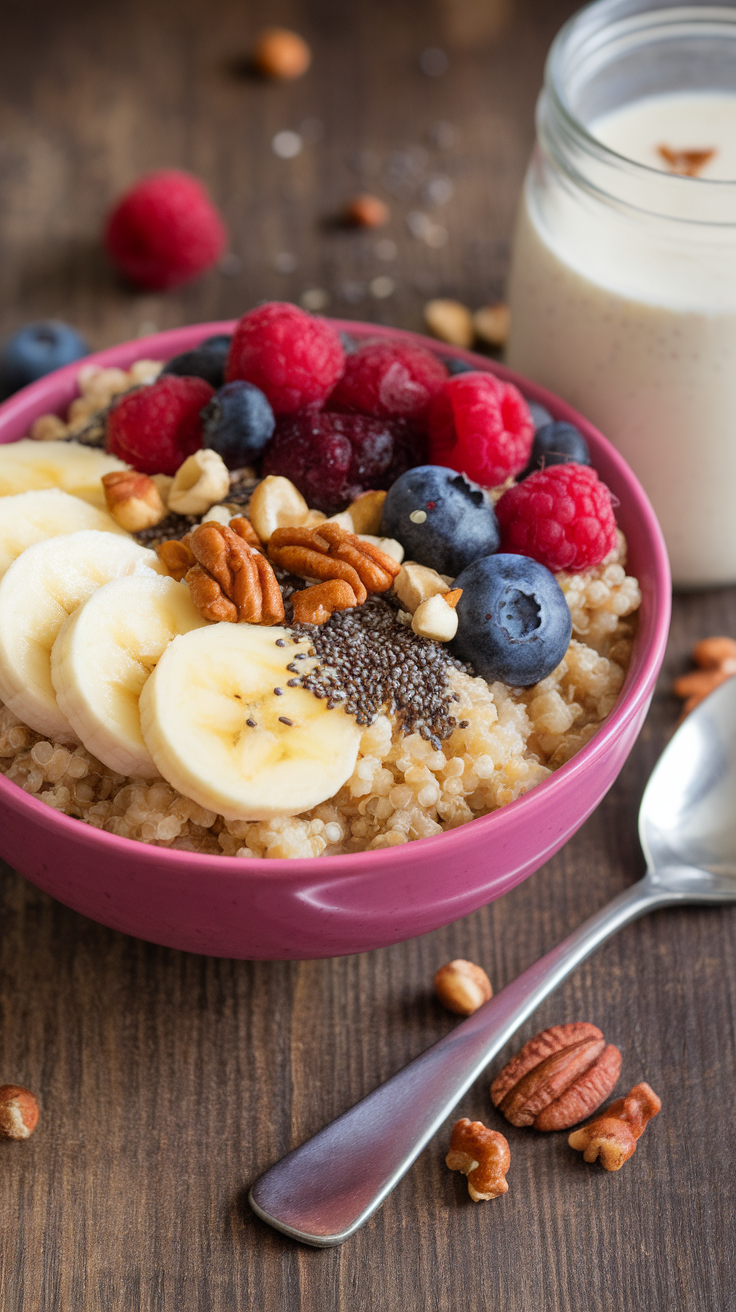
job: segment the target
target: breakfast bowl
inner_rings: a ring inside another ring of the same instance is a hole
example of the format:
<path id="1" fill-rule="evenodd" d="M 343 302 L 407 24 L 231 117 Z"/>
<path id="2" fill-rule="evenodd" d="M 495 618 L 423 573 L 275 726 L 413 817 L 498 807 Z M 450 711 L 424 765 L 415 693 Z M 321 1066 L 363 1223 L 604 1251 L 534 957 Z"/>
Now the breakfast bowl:
<path id="1" fill-rule="evenodd" d="M 670 615 L 670 577 L 663 537 L 644 491 L 620 455 L 586 420 L 558 398 L 483 357 L 402 331 L 339 321 L 335 326 L 360 340 L 375 335 L 425 346 L 446 360 L 454 359 L 515 384 L 528 400 L 544 405 L 554 418 L 575 424 L 588 442 L 594 467 L 615 498 L 617 521 L 628 542 L 628 565 L 641 587 L 641 607 L 629 667 L 615 706 L 584 748 L 515 802 L 441 833 L 397 846 L 347 854 L 285 859 L 203 854 L 136 841 L 91 826 L 51 808 L 0 773 L 0 856 L 30 881 L 71 908 L 107 926 L 158 944 L 197 953 L 243 959 L 307 959 L 361 952 L 420 935 L 459 918 L 502 895 L 540 867 L 574 834 L 612 786 L 641 729 L 664 653 Z M 0 444 L 26 437 L 34 420 L 45 413 L 64 414 L 77 393 L 78 363 L 42 378 L 0 406 Z M 89 363 L 126 369 L 141 359 L 166 360 L 199 344 L 206 336 L 233 331 L 232 322 L 183 327 L 126 343 L 89 357 Z"/>

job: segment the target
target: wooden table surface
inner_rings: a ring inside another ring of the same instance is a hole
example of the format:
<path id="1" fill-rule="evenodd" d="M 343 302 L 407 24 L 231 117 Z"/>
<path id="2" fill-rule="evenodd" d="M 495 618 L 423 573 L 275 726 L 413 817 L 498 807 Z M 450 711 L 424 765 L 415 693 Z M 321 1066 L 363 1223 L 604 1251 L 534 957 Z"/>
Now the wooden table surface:
<path id="1" fill-rule="evenodd" d="M 441 1132 L 375 1218 L 343 1248 L 321 1251 L 298 1246 L 256 1220 L 245 1203 L 246 1187 L 262 1170 L 448 1030 L 453 1022 L 432 998 L 435 967 L 456 955 L 481 962 L 498 990 L 643 871 L 635 824 L 642 787 L 677 718 L 668 686 L 701 635 L 736 631 L 736 589 L 677 598 L 666 666 L 645 729 L 617 783 L 593 817 L 560 854 L 504 899 L 433 935 L 357 957 L 291 964 L 205 959 L 150 945 L 107 930 L 57 904 L 5 867 L 0 875 L 0 1081 L 20 1082 L 39 1092 L 43 1120 L 29 1143 L 0 1145 L 0 1304 L 5 1312 L 390 1312 L 691 1310 L 721 1312 L 736 1306 L 732 1213 L 736 986 L 736 910 L 666 910 L 630 926 L 578 970 L 536 1013 L 519 1038 L 551 1023 L 588 1018 L 623 1051 L 622 1089 L 646 1078 L 663 1098 L 663 1110 L 620 1175 L 585 1165 L 560 1136 L 505 1129 L 511 1144 L 510 1192 L 495 1203 L 472 1205 L 463 1179 L 443 1166 L 448 1130 Z M 575 0 L 250 0 L 106 0 L 7 0 L 0 53 L 0 331 L 38 316 L 63 316 L 85 331 L 96 348 L 161 327 L 237 315 L 260 298 L 290 298 L 321 288 L 336 315 L 420 329 L 425 299 L 450 294 L 478 306 L 502 294 L 513 213 L 533 131 L 533 108 L 548 43 Z M 111 198 L 144 170 L 169 164 L 203 176 L 231 225 L 233 260 L 189 288 L 169 295 L 135 294 L 115 280 L 98 250 L 100 219 Z M 264 85 L 248 75 L 246 57 L 254 32 L 274 20 L 301 30 L 314 48 L 313 70 L 291 85 Z M 392 222 L 382 234 L 346 232 L 332 222 L 344 199 L 357 189 L 375 191 L 391 204 Z M 458 1112 L 497 1125 L 484 1079 L 463 1100 Z M 271 151 L 272 137 L 286 128 L 307 138 L 300 156 L 284 161 Z M 418 59 L 427 47 L 446 51 L 450 65 L 442 77 L 425 76 Z M 407 215 L 429 213 L 436 244 L 431 246 L 411 233 Z"/>

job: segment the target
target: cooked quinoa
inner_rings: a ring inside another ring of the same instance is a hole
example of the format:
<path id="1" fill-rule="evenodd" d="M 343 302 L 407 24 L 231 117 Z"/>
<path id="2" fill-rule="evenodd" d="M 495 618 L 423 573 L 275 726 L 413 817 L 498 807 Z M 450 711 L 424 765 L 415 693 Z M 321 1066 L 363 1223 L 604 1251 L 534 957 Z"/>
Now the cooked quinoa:
<path id="1" fill-rule="evenodd" d="M 556 575 L 571 609 L 574 635 L 563 661 L 546 679 L 526 690 L 486 681 L 448 663 L 444 665 L 455 727 L 444 723 L 442 740 L 423 737 L 419 730 L 407 733 L 399 715 L 382 712 L 364 729 L 354 774 L 334 797 L 301 816 L 264 821 L 228 821 L 181 795 L 163 780 L 131 779 L 110 771 L 81 746 L 73 748 L 49 741 L 26 727 L 0 702 L 0 770 L 10 779 L 48 805 L 110 833 L 179 850 L 244 857 L 291 858 L 341 854 L 393 846 L 453 828 L 515 800 L 572 757 L 588 742 L 615 705 L 628 667 L 641 597 L 637 580 L 625 573 L 626 544 L 620 532 L 615 550 L 600 566 L 581 573 Z"/>

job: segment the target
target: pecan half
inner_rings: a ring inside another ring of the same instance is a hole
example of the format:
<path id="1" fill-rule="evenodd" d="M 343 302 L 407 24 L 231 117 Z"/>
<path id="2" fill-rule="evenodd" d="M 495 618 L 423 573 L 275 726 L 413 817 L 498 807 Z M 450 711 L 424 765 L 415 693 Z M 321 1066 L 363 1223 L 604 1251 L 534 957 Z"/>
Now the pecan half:
<path id="1" fill-rule="evenodd" d="M 592 1024 L 582 1022 L 553 1027 L 533 1037 L 496 1078 L 491 1087 L 491 1100 L 511 1124 L 549 1131 L 568 1128 L 595 1110 L 611 1092 L 620 1075 L 621 1053 L 614 1045 L 607 1045 L 600 1030 Z"/>
<path id="2" fill-rule="evenodd" d="M 469 1196 L 476 1202 L 497 1197 L 509 1191 L 505 1177 L 510 1165 L 510 1151 L 508 1142 L 502 1134 L 487 1127 L 481 1122 L 472 1122 L 467 1118 L 462 1118 L 455 1123 L 451 1134 L 450 1147 L 445 1160 L 450 1170 L 458 1170 L 467 1176 Z"/>
<path id="3" fill-rule="evenodd" d="M 168 574 L 177 581 L 181 581 L 185 576 L 187 572 L 196 562 L 195 558 L 190 546 L 191 533 L 187 533 L 183 538 L 166 540 L 156 544 L 155 549 L 157 554 L 164 565 Z"/>
<path id="4" fill-rule="evenodd" d="M 296 592 L 292 596 L 294 622 L 316 625 L 324 624 L 334 612 L 354 607 L 358 604 L 356 595 L 349 583 L 339 579 L 332 579 Z"/>
<path id="5" fill-rule="evenodd" d="M 242 622 L 269 625 L 279 623 L 284 617 L 284 606 L 281 592 L 271 565 L 263 555 L 251 547 L 228 526 L 210 522 L 195 528 L 189 536 L 188 545 L 196 563 L 188 570 L 186 577 L 193 603 L 204 618 L 213 621 Z"/>
<path id="6" fill-rule="evenodd" d="M 270 558 L 281 567 L 301 577 L 323 580 L 340 579 L 349 584 L 355 593 L 357 605 L 362 605 L 369 593 L 380 593 L 389 590 L 400 569 L 398 563 L 374 545 L 363 540 L 335 524 L 326 522 L 315 528 L 279 528 L 271 536 L 268 548 Z"/>
<path id="7" fill-rule="evenodd" d="M 599 1158 L 605 1170 L 618 1170 L 635 1151 L 637 1142 L 643 1133 L 649 1120 L 661 1110 L 661 1101 L 648 1084 L 643 1082 L 633 1087 L 626 1096 L 617 1100 L 592 1122 L 569 1135 L 568 1142 L 571 1147 L 584 1153 L 584 1160 L 589 1163 Z"/>

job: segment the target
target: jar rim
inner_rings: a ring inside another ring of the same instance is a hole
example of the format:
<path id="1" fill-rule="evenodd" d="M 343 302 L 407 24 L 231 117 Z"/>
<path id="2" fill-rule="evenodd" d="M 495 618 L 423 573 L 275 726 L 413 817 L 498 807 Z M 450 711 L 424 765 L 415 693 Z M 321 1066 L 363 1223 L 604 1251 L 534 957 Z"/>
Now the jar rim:
<path id="1" fill-rule="evenodd" d="M 643 38 L 654 29 L 660 32 L 690 24 L 694 30 L 717 26 L 736 44 L 736 0 L 727 0 L 718 6 L 696 2 L 685 5 L 672 4 L 669 0 L 595 0 L 572 16 L 558 32 L 549 51 L 545 66 L 544 89 L 540 98 L 540 110 L 545 102 L 552 111 L 555 126 L 565 141 L 584 156 L 592 158 L 621 174 L 654 182 L 672 195 L 685 186 L 693 197 L 695 187 L 704 195 L 736 196 L 736 179 L 715 179 L 672 173 L 632 159 L 617 152 L 592 135 L 571 105 L 568 92 L 571 73 L 581 74 L 574 62 L 582 63 L 589 54 L 600 58 L 605 47 L 629 39 Z"/>

